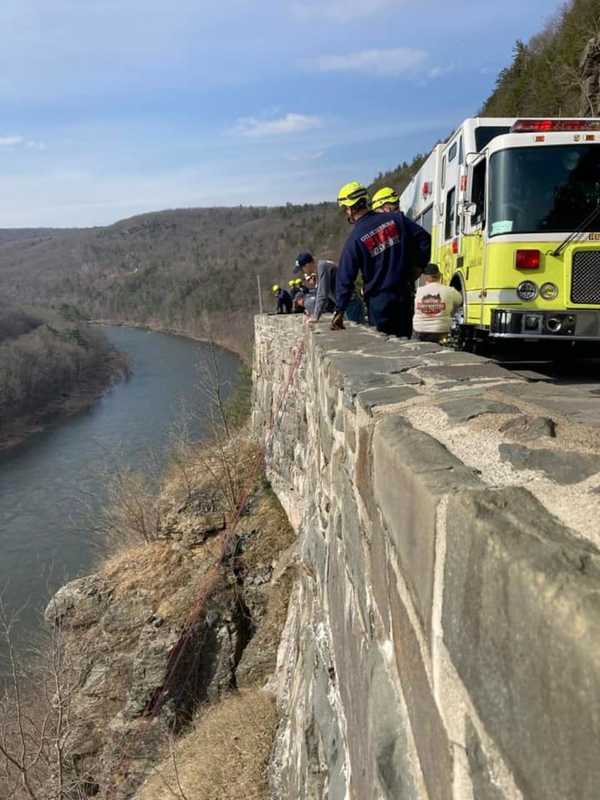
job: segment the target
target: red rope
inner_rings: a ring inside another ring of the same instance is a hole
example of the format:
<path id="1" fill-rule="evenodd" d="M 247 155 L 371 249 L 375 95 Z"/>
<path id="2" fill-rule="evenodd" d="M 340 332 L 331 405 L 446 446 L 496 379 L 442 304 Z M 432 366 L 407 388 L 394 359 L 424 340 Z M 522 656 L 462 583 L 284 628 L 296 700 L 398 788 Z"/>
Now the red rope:
<path id="1" fill-rule="evenodd" d="M 195 634 L 199 624 L 203 621 L 206 603 L 219 584 L 222 574 L 222 568 L 226 563 L 232 550 L 232 546 L 236 538 L 236 530 L 245 507 L 256 484 L 257 479 L 264 465 L 264 458 L 261 454 L 253 468 L 250 479 L 237 505 L 234 517 L 221 534 L 222 542 L 218 561 L 204 577 L 201 587 L 184 627 L 182 634 L 169 655 L 164 683 L 156 689 L 145 708 L 144 715 L 152 717 L 159 714 L 170 693 L 175 674 L 188 645 Z M 297 348 L 287 380 L 283 388 L 274 412 L 272 413 L 265 441 L 265 451 L 269 450 L 277 426 L 295 376 L 302 362 L 304 354 L 304 342 L 302 341 Z"/>

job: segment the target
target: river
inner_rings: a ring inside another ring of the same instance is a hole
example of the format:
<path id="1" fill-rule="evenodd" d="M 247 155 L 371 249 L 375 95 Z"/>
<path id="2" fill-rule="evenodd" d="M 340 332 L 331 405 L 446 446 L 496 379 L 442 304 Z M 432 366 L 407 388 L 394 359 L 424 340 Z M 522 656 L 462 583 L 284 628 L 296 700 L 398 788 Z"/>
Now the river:
<path id="1" fill-rule="evenodd" d="M 240 361 L 229 352 L 217 348 L 214 360 L 208 345 L 179 337 L 129 328 L 107 327 L 102 330 L 117 349 L 128 354 L 132 370 L 131 378 L 115 385 L 87 412 L 58 422 L 50 428 L 32 436 L 22 445 L 0 455 L 0 590 L 7 609 L 14 611 L 21 608 L 17 630 L 19 640 L 25 640 L 40 627 L 40 614 L 53 591 L 69 579 L 86 573 L 93 565 L 102 544 L 91 531 L 90 510 L 98 507 L 105 496 L 108 473 L 119 467 L 143 468 L 152 454 L 152 459 L 164 465 L 173 428 L 185 408 L 194 409 L 190 432 L 196 439 L 206 435 L 208 424 L 202 413 L 208 401 L 199 387 L 202 378 L 215 362 L 225 395 L 231 391 L 239 375 Z"/>

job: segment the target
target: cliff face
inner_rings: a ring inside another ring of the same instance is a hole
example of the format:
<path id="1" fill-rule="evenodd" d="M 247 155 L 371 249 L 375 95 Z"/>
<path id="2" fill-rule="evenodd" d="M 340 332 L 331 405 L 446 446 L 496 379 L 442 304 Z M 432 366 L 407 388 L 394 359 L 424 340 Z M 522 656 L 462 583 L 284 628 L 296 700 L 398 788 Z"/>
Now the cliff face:
<path id="1" fill-rule="evenodd" d="M 427 798 L 431 800 L 596 799 L 600 778 L 596 747 L 600 730 L 600 608 L 600 559 L 597 522 L 600 451 L 598 428 L 574 424 L 576 396 L 552 387 L 529 383 L 479 357 L 440 350 L 439 346 L 389 339 L 362 328 L 333 333 L 321 326 L 308 331 L 297 318 L 263 317 L 256 319 L 254 431 L 267 442 L 267 473 L 296 531 L 297 574 L 274 682 L 282 715 L 271 765 L 275 798 Z"/>
<path id="2" fill-rule="evenodd" d="M 103 562 L 97 573 L 69 583 L 56 594 L 47 608 L 46 619 L 60 640 L 62 690 L 65 746 L 59 765 L 74 792 L 114 800 L 138 797 L 149 800 L 171 796 L 160 776 L 173 769 L 169 747 L 176 749 L 180 798 L 264 797 L 258 785 L 244 790 L 244 783 L 264 780 L 262 760 L 267 760 L 276 720 L 272 697 L 261 690 L 273 672 L 290 589 L 288 561 L 284 558 L 278 571 L 273 568 L 294 537 L 280 505 L 255 469 L 262 455 L 246 437 L 239 435 L 223 447 L 201 445 L 182 456 L 181 449 L 157 498 L 127 496 L 128 513 L 145 503 L 147 519 L 157 520 L 148 541 L 119 547 L 115 555 Z M 245 497 L 234 547 L 222 557 L 222 538 L 232 515 L 230 495 Z M 34 776 L 42 787 L 40 797 L 63 800 L 54 774 Z M 235 795 L 228 793 L 226 776 L 236 768 L 238 751 L 243 751 L 247 769 L 238 768 Z M 127 522 L 126 512 L 113 518 Z"/>

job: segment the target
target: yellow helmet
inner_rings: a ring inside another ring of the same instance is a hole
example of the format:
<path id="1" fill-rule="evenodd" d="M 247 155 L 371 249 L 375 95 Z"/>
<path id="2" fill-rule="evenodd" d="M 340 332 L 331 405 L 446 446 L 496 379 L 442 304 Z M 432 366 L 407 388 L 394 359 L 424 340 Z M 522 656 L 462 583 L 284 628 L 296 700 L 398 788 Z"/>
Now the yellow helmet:
<path id="1" fill-rule="evenodd" d="M 272 286 L 272 292 L 275 293 L 280 290 L 280 286 L 276 284 Z"/>
<path id="2" fill-rule="evenodd" d="M 396 191 L 390 187 L 385 187 L 379 190 L 373 195 L 371 204 L 373 211 L 388 203 L 393 204 L 399 204 L 400 199 Z"/>
<path id="3" fill-rule="evenodd" d="M 288 285 L 289 287 L 293 287 L 296 283 L 295 279 L 292 279 L 288 281 Z"/>
<path id="4" fill-rule="evenodd" d="M 368 201 L 369 198 L 367 189 L 357 181 L 353 181 L 343 186 L 339 191 L 337 200 L 339 207 L 344 207 L 351 208 L 361 201 L 363 200 Z"/>

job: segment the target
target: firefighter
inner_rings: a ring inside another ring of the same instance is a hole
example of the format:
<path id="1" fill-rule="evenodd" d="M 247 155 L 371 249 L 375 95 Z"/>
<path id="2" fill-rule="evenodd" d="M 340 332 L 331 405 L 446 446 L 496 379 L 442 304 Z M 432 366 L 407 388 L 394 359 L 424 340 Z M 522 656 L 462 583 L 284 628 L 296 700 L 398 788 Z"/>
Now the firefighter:
<path id="1" fill-rule="evenodd" d="M 412 286 L 416 278 L 429 261 L 431 248 L 431 237 L 425 230 L 399 212 L 373 212 L 369 206 L 368 190 L 358 182 L 352 182 L 339 189 L 338 204 L 344 211 L 348 222 L 354 227 L 346 242 L 339 263 L 336 286 L 336 309 L 332 323 L 332 329 L 343 329 L 343 315 L 353 295 L 356 278 L 361 272 L 364 283 L 364 296 L 367 306 L 369 324 L 385 334 L 410 337 L 412 330 Z"/>
<path id="2" fill-rule="evenodd" d="M 281 288 L 278 284 L 272 285 L 272 293 L 274 294 L 277 304 L 277 314 L 291 313 L 292 308 L 292 299 L 290 295 L 286 290 Z"/>
<path id="3" fill-rule="evenodd" d="M 293 301 L 295 297 L 301 290 L 296 279 L 288 280 L 288 287 L 289 287 L 288 291 Z"/>
<path id="4" fill-rule="evenodd" d="M 372 210 L 379 213 L 390 212 L 399 212 L 400 198 L 395 189 L 389 187 L 385 187 L 375 192 L 372 198 L 371 205 Z"/>

